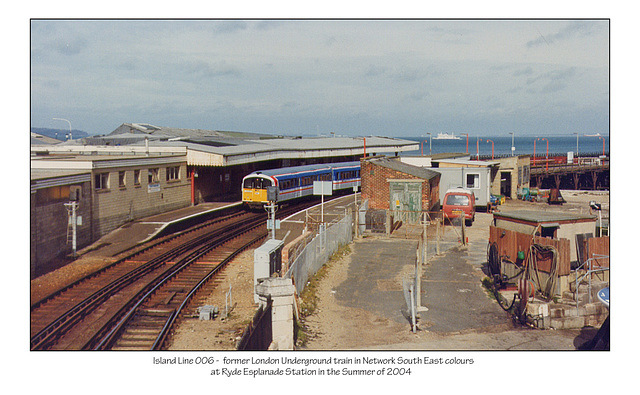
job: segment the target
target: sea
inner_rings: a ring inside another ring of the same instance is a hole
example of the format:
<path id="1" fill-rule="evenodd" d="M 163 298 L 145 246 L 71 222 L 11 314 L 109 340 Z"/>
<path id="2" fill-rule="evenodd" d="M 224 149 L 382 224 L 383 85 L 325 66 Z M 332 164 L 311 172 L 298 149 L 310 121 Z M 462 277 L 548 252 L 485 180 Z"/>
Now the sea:
<path id="1" fill-rule="evenodd" d="M 513 136 L 514 155 L 534 155 L 534 140 L 536 156 L 545 156 L 547 151 L 547 141 L 549 156 L 560 155 L 565 155 L 569 152 L 576 154 L 593 156 L 603 154 L 603 138 L 605 155 L 609 155 L 609 135 L 595 136 L 555 136 L 535 137 Z M 496 157 L 512 155 L 512 136 L 469 136 L 468 142 L 468 153 L 473 157 L 477 155 L 484 157 L 491 157 L 493 144 L 493 155 Z M 412 156 L 442 153 L 467 153 L 467 136 L 460 136 L 460 140 L 444 140 L 432 138 L 430 143 L 429 137 L 417 137 L 400 137 L 407 140 L 412 140 L 421 143 L 420 150 L 403 152 L 401 156 Z"/>

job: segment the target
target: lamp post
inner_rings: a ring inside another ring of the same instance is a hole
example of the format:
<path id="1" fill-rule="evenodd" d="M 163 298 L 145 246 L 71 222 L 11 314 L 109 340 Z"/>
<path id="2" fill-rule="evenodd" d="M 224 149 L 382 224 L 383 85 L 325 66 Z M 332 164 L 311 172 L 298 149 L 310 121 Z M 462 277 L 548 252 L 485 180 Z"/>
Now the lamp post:
<path id="1" fill-rule="evenodd" d="M 512 136 L 512 140 L 511 149 L 512 156 L 515 156 L 515 152 L 514 139 L 515 133 L 513 132 L 508 133 Z"/>
<path id="2" fill-rule="evenodd" d="M 575 132 L 572 134 L 575 134 L 577 139 L 576 140 L 576 159 L 579 155 L 579 133 Z"/>
<path id="3" fill-rule="evenodd" d="M 71 122 L 69 120 L 60 118 L 53 118 L 53 120 L 56 120 L 65 121 L 69 124 L 69 128 L 70 132 L 69 135 L 69 139 L 73 140 L 72 139 L 72 135 Z"/>
<path id="4" fill-rule="evenodd" d="M 366 137 L 363 137 L 363 157 L 365 158 L 367 157 L 366 150 Z"/>
<path id="5" fill-rule="evenodd" d="M 461 134 L 466 136 L 466 154 L 469 154 L 469 134 L 467 133 L 463 133 Z"/>
<path id="6" fill-rule="evenodd" d="M 493 140 L 487 139 L 486 141 L 487 143 L 491 142 L 492 146 L 492 161 L 494 158 L 494 144 Z"/>
<path id="7" fill-rule="evenodd" d="M 483 140 L 477 137 L 477 160 L 479 160 L 479 141 L 481 141 Z"/>
<path id="8" fill-rule="evenodd" d="M 604 158 L 605 154 L 605 141 L 604 137 L 600 136 L 597 136 L 602 139 L 603 149 L 602 155 Z"/>
<path id="9" fill-rule="evenodd" d="M 548 171 L 548 153 L 549 143 L 548 139 L 544 138 L 541 138 L 541 140 L 546 140 L 546 170 L 544 171 Z"/>

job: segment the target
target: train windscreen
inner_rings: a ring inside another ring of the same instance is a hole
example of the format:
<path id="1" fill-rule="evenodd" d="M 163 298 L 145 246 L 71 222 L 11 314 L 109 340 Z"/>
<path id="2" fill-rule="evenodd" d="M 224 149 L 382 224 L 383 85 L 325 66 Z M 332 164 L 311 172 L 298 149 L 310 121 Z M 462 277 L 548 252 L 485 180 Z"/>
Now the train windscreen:
<path id="1" fill-rule="evenodd" d="M 267 179 L 261 178 L 246 178 L 243 187 L 246 189 L 265 189 L 269 186 L 272 186 L 272 181 Z"/>

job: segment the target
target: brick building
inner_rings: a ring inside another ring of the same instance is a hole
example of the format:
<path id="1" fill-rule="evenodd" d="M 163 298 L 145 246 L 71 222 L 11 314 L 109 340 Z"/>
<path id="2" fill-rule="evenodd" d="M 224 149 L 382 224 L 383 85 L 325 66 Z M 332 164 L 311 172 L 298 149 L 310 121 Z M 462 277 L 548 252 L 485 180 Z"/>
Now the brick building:
<path id="1" fill-rule="evenodd" d="M 439 190 L 440 174 L 432 170 L 403 163 L 396 158 L 378 157 L 361 159 L 361 183 L 362 199 L 369 199 L 369 209 L 380 210 L 423 211 L 433 211 L 439 207 Z"/>

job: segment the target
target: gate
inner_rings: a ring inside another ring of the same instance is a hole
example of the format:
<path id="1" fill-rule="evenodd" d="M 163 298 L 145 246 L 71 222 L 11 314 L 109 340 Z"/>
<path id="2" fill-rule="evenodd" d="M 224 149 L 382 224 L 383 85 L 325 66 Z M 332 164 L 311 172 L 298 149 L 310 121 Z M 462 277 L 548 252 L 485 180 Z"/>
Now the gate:
<path id="1" fill-rule="evenodd" d="M 409 224 L 416 224 L 420 219 L 422 208 L 422 181 L 396 181 L 389 181 L 390 195 L 390 209 L 395 220 L 400 220 L 405 221 Z"/>

